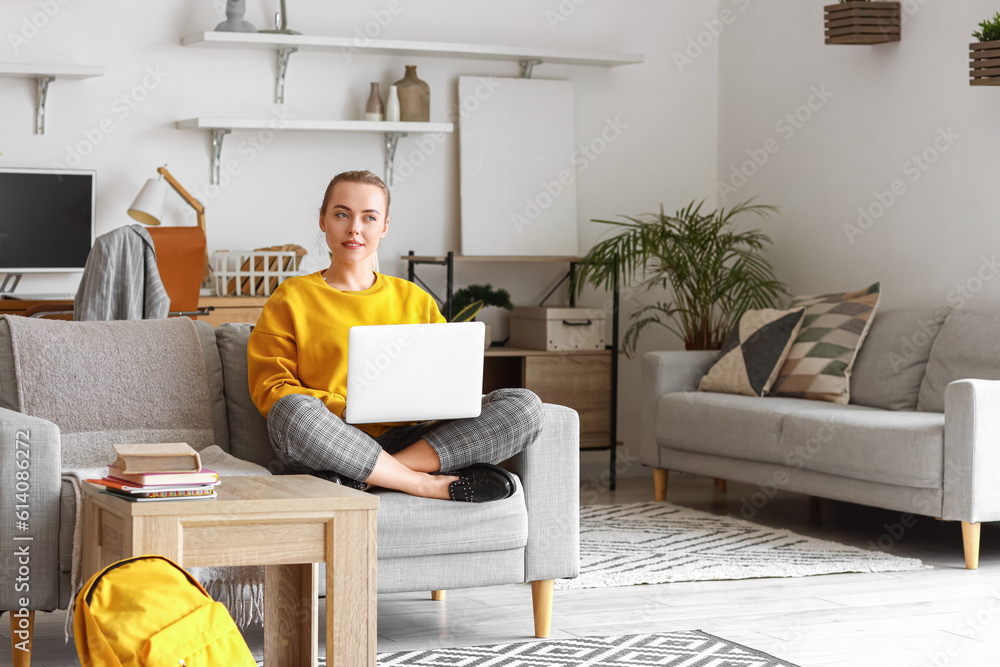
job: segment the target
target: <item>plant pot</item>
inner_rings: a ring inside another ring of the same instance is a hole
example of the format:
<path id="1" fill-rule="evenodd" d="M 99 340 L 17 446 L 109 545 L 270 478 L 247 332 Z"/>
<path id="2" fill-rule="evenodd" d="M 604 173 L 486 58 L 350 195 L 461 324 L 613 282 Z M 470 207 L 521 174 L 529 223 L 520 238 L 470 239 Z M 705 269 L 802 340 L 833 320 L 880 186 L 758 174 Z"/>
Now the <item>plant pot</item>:
<path id="1" fill-rule="evenodd" d="M 985 85 L 1000 85 L 1000 41 L 970 43 L 970 85 L 976 86 Z"/>
<path id="2" fill-rule="evenodd" d="M 877 44 L 901 41 L 901 2 L 848 2 L 824 6 L 826 44 Z"/>

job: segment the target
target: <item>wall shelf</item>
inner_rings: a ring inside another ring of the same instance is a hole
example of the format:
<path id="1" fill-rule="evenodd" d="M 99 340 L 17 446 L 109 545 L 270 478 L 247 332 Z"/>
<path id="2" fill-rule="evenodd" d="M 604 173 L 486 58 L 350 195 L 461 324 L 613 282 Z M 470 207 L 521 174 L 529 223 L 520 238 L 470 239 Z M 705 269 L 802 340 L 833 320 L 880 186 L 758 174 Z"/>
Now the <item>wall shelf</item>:
<path id="1" fill-rule="evenodd" d="M 85 65 L 45 64 L 0 63 L 0 76 L 16 78 L 32 78 L 36 80 L 36 97 L 35 134 L 45 134 L 45 113 L 49 83 L 57 78 L 68 79 L 82 79 L 103 76 L 105 72 L 104 66 Z"/>
<path id="2" fill-rule="evenodd" d="M 526 60 L 540 60 L 544 63 L 610 67 L 644 62 L 643 54 L 594 51 L 585 51 L 456 43 L 368 39 L 362 47 L 354 37 L 341 37 L 220 32 L 209 31 L 188 35 L 182 38 L 182 45 L 189 46 L 275 50 L 289 47 L 301 50 L 330 51 L 351 54 L 393 55 L 517 61 Z"/>
<path id="3" fill-rule="evenodd" d="M 275 103 L 284 104 L 284 84 L 290 55 L 300 50 L 338 52 L 349 59 L 356 54 L 413 56 L 495 60 L 519 62 L 522 77 L 530 77 L 533 67 L 544 63 L 604 67 L 611 67 L 645 62 L 643 54 L 570 50 L 456 43 L 369 39 L 362 44 L 357 38 L 349 37 L 222 32 L 208 31 L 185 35 L 180 42 L 184 46 L 272 50 L 276 52 L 277 64 L 275 79 Z"/>
<path id="4" fill-rule="evenodd" d="M 212 137 L 213 150 L 212 163 L 212 184 L 219 185 L 221 170 L 221 153 L 224 136 L 234 130 L 309 131 L 342 132 L 371 132 L 384 134 L 385 143 L 385 172 L 387 184 L 392 185 L 394 157 L 399 139 L 411 133 L 452 133 L 455 125 L 450 123 L 313 120 L 241 119 L 242 118 L 194 118 L 176 122 L 176 128 L 188 130 L 210 130 Z"/>

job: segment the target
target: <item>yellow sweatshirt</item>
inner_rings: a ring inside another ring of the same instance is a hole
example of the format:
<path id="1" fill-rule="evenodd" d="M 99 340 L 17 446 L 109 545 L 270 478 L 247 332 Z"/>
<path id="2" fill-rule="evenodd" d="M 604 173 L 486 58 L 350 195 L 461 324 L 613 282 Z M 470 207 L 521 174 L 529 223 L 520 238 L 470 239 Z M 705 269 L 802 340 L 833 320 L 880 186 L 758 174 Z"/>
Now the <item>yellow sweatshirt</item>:
<path id="1" fill-rule="evenodd" d="M 248 343 L 248 378 L 251 397 L 261 414 L 266 417 L 274 403 L 288 394 L 301 393 L 320 398 L 335 415 L 343 417 L 346 403 L 348 330 L 350 326 L 445 322 L 434 300 L 416 285 L 403 279 L 377 274 L 374 285 L 366 290 L 355 292 L 341 291 L 329 286 L 322 277 L 322 271 L 308 275 L 289 278 L 282 283 L 267 301 Z M 373 436 L 379 436 L 391 427 L 385 424 L 366 424 L 358 427 Z"/>

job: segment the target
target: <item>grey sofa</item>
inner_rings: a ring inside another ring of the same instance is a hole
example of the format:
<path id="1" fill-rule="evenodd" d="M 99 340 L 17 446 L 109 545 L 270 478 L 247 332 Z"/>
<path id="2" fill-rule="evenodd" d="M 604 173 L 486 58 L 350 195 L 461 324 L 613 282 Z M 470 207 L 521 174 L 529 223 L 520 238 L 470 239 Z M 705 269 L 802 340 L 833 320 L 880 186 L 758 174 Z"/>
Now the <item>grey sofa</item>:
<path id="1" fill-rule="evenodd" d="M 962 522 L 966 564 L 972 570 L 978 566 L 979 522 L 1000 520 L 1000 313 L 942 309 L 930 310 L 889 310 L 877 313 L 857 358 L 850 382 L 851 402 L 845 405 L 781 397 L 751 397 L 695 391 L 700 379 L 718 356 L 713 352 L 653 352 L 644 356 L 641 422 L 641 461 L 655 469 L 656 500 L 664 499 L 669 469 L 754 484 L 758 489 L 743 499 L 741 514 L 748 518 L 779 489 Z"/>
<path id="2" fill-rule="evenodd" d="M 578 456 L 579 426 L 577 413 L 567 408 L 546 404 L 542 434 L 532 446 L 506 464 L 522 482 L 517 493 L 507 500 L 483 504 L 453 503 L 379 490 L 378 531 L 378 592 L 428 591 L 536 581 L 535 635 L 547 635 L 551 609 L 551 580 L 578 575 L 579 487 Z M 74 449 L 95 438 L 113 438 L 124 432 L 157 443 L 165 434 L 150 427 L 155 420 L 170 425 L 171 405 L 151 406 L 146 413 L 117 415 L 116 411 L 138 388 L 125 381 L 109 386 L 96 405 L 108 411 L 83 424 L 64 416 L 60 425 L 41 416 L 21 413 L 23 382 L 15 366 L 10 319 L 0 317 L 0 476 L 3 492 L 0 496 L 0 543 L 7 545 L 0 554 L 0 611 L 66 609 L 74 593 L 70 581 L 76 501 L 70 481 L 60 478 L 66 462 L 80 456 Z M 194 322 L 197 341 L 191 343 L 195 355 L 203 355 L 205 374 L 198 372 L 205 387 L 190 386 L 190 391 L 203 390 L 209 404 L 202 442 L 213 442 L 237 458 L 281 472 L 267 437 L 266 423 L 250 400 L 247 378 L 246 347 L 251 325 L 227 324 L 214 329 L 204 322 Z M 135 368 L 115 368 L 115 377 L 132 377 L 155 383 L 157 374 L 181 373 L 180 369 L 149 367 L 148 351 L 128 342 L 140 326 L 145 335 L 179 325 L 177 320 L 90 323 L 30 320 L 50 334 L 58 326 L 59 352 L 51 361 L 60 365 L 50 376 L 68 402 L 94 403 L 94 396 L 77 396 L 80 375 L 117 364 Z M 13 520 L 18 467 L 17 448 L 26 433 L 30 439 L 30 491 L 24 511 L 30 518 L 30 532 L 19 532 Z M 107 338 L 107 359 L 81 358 L 70 351 L 97 335 Z M 12 545 L 30 544 L 30 558 L 20 563 Z M 30 593 L 17 587 L 19 568 L 22 580 L 30 580 Z M 13 540 L 29 535 L 31 542 Z M 95 467 L 109 461 L 93 461 Z"/>

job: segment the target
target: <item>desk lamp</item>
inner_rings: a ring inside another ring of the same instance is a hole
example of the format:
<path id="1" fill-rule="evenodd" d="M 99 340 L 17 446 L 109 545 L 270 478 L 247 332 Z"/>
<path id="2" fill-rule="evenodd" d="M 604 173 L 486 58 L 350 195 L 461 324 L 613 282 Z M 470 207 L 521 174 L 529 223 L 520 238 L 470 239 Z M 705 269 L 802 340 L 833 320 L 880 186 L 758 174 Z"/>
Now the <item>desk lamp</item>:
<path id="1" fill-rule="evenodd" d="M 160 225 L 167 194 L 167 182 L 196 212 L 198 225 L 204 234 L 206 230 L 204 207 L 201 203 L 186 191 L 167 170 L 165 165 L 156 169 L 162 178 L 149 178 L 128 210 L 129 215 L 143 224 L 154 226 Z M 203 281 L 209 278 L 209 265 L 206 250 L 203 272 Z"/>

